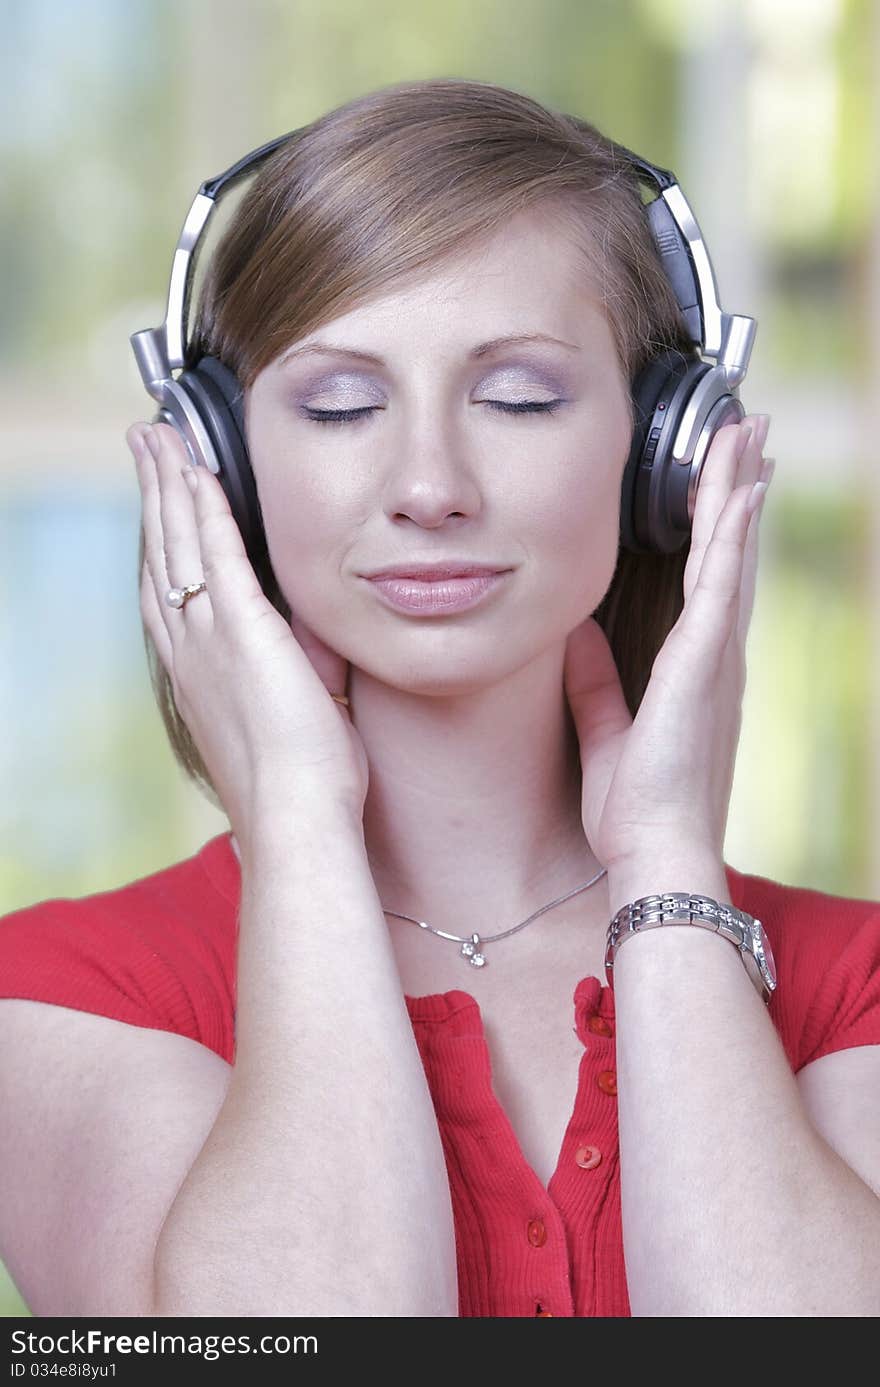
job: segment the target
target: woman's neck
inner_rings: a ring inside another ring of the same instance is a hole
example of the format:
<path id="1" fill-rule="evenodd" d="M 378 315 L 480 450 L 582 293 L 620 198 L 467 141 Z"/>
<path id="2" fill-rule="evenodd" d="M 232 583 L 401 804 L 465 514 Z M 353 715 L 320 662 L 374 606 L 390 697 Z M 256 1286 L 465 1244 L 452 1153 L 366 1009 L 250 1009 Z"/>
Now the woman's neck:
<path id="1" fill-rule="evenodd" d="M 456 934 L 469 933 L 471 921 L 489 918 L 517 923 L 545 904 L 591 879 L 602 867 L 583 834 L 580 811 L 581 786 L 577 739 L 562 682 L 562 651 L 553 651 L 497 684 L 465 696 L 403 692 L 352 668 L 349 686 L 352 718 L 367 750 L 370 775 L 364 810 L 364 842 L 382 905 Z M 589 891 L 571 901 L 574 908 L 584 907 Z M 395 922 L 405 932 L 413 927 L 402 921 Z"/>
<path id="2" fill-rule="evenodd" d="M 353 721 L 365 743 L 370 767 L 369 789 L 364 808 L 364 840 L 382 904 L 457 933 L 456 923 L 475 911 L 515 921 L 590 878 L 601 867 L 584 836 L 580 811 L 581 785 L 577 738 L 563 686 L 563 649 L 553 649 L 500 682 L 468 695 L 447 696 L 404 693 L 353 669 L 349 685 Z"/>

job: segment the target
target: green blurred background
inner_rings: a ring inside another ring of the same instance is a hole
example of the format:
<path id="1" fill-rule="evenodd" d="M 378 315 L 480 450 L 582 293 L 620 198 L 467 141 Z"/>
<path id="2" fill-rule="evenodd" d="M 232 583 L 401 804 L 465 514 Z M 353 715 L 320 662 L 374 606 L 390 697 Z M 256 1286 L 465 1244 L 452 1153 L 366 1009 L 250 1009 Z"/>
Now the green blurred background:
<path id="1" fill-rule="evenodd" d="M 430 3 L 341 0 L 126 0 L 4 0 L 5 70 L 0 91 L 5 198 L 1 205 L 0 535 L 4 828 L 0 842 L 0 914 L 42 899 L 106 890 L 186 857 L 229 824 L 177 770 L 150 689 L 140 629 L 137 586 L 138 491 L 123 430 L 150 412 L 128 348 L 128 333 L 162 320 L 171 252 L 197 185 L 247 151 L 364 91 L 425 76 L 471 77 L 509 86 L 578 115 L 679 177 L 711 251 L 724 308 L 760 320 L 743 405 L 773 415 L 767 450 L 778 462 L 762 520 L 761 559 L 748 651 L 749 676 L 725 857 L 737 869 L 849 896 L 880 898 L 880 659 L 880 477 L 870 402 L 880 379 L 880 239 L 877 221 L 880 18 L 872 0 L 434 0 Z M 0 1314 L 28 1313 L 0 1265 Z"/>

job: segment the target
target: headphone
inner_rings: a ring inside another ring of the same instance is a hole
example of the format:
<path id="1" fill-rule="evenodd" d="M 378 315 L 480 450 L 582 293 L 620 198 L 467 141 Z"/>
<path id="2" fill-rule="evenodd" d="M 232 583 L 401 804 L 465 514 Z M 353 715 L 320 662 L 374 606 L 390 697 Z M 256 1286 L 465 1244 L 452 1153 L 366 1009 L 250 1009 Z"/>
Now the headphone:
<path id="1" fill-rule="evenodd" d="M 644 206 L 650 230 L 683 316 L 683 325 L 695 351 L 690 355 L 666 348 L 649 360 L 631 384 L 634 413 L 633 437 L 621 487 L 620 544 L 634 553 L 674 553 L 690 536 L 701 470 L 715 432 L 746 417 L 737 391 L 747 371 L 757 324 L 756 319 L 722 312 L 712 265 L 696 219 L 672 172 L 658 168 L 612 140 L 612 147 L 643 181 L 657 186 L 660 195 Z M 160 326 L 135 332 L 130 339 L 143 384 L 160 407 L 153 421 L 169 423 L 181 436 L 193 461 L 217 475 L 241 531 L 246 551 L 258 575 L 271 570 L 261 512 L 245 436 L 242 387 L 234 374 L 216 357 L 205 355 L 193 360 L 187 342 L 187 315 L 196 249 L 219 194 L 258 168 L 282 143 L 302 132 L 299 128 L 266 143 L 200 186 L 188 213 L 173 257 L 165 320 Z"/>

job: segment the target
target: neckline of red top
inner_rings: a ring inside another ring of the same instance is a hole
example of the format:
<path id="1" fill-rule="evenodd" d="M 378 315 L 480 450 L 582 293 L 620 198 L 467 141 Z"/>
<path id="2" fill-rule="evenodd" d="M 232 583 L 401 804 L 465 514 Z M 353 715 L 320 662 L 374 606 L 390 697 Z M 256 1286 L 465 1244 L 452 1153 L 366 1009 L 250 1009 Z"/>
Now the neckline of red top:
<path id="1" fill-rule="evenodd" d="M 405 1000 L 411 1019 L 416 1022 L 445 1023 L 461 1034 L 482 1034 L 482 1017 L 477 999 L 464 989 L 453 989 L 445 992 L 412 997 L 405 993 Z M 240 901 L 241 878 L 239 860 L 231 842 L 232 832 L 227 830 L 206 842 L 195 857 L 220 895 L 237 909 Z M 612 990 L 604 981 L 592 976 L 586 976 L 577 981 L 573 996 L 577 1026 L 594 1014 L 611 1021 L 614 1016 L 614 999 Z M 731 888 L 731 903 L 737 904 L 742 875 L 725 863 L 725 868 Z"/>

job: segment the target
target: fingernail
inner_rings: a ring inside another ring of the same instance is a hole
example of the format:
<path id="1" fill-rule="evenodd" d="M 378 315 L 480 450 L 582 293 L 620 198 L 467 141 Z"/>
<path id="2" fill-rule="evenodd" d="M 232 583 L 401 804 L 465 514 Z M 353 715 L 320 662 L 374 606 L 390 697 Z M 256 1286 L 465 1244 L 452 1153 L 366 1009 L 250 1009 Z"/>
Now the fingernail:
<path id="1" fill-rule="evenodd" d="M 752 434 L 752 425 L 742 422 L 739 427 L 739 430 L 735 444 L 735 456 L 737 460 L 741 459 L 747 447 Z"/>
<path id="2" fill-rule="evenodd" d="M 752 514 L 762 506 L 765 498 L 768 486 L 768 482 L 762 481 L 754 484 L 748 499 L 746 508 L 748 513 Z"/>
<path id="3" fill-rule="evenodd" d="M 195 469 L 191 465 L 187 464 L 181 470 L 181 474 L 192 494 L 196 493 L 198 480 Z"/>
<path id="4" fill-rule="evenodd" d="M 160 442 L 154 429 L 151 425 L 145 432 L 144 439 L 147 447 L 155 459 L 158 459 L 160 447 Z"/>
<path id="5" fill-rule="evenodd" d="M 769 485 L 775 470 L 776 460 L 774 457 L 768 457 L 764 459 L 762 470 L 760 476 L 760 480 L 765 482 Z"/>
<path id="6" fill-rule="evenodd" d="M 126 436 L 126 440 L 131 451 L 137 460 L 142 457 L 144 448 L 144 426 L 138 427 L 132 426 Z"/>
<path id="7" fill-rule="evenodd" d="M 763 451 L 769 429 L 771 418 L 770 414 L 760 414 L 756 419 L 755 437 L 759 447 Z"/>

